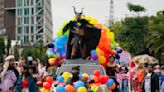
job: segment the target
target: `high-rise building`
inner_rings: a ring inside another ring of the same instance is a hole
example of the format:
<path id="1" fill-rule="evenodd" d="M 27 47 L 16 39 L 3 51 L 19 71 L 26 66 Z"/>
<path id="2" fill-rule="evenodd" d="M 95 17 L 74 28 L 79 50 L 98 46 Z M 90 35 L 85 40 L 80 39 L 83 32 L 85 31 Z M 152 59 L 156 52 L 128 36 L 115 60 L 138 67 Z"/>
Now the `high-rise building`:
<path id="1" fill-rule="evenodd" d="M 16 0 L 16 40 L 18 40 L 22 42 L 24 46 L 29 46 L 37 42 L 41 41 L 45 44 L 52 41 L 53 35 L 53 30 L 52 32 L 53 27 L 52 22 L 51 5 L 51 0 Z"/>
<path id="2" fill-rule="evenodd" d="M 3 35 L 7 36 L 7 38 L 11 39 L 15 39 L 15 0 L 0 0 L 0 34 Z"/>

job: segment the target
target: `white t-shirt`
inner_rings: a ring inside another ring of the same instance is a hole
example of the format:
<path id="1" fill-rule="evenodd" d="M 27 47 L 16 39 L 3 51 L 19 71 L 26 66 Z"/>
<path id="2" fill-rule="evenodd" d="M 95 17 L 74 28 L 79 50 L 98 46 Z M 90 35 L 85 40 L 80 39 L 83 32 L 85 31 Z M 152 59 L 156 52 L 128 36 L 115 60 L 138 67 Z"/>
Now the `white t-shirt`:
<path id="1" fill-rule="evenodd" d="M 144 86 L 145 92 L 151 92 L 151 74 L 153 73 L 148 73 L 145 78 L 145 85 Z"/>

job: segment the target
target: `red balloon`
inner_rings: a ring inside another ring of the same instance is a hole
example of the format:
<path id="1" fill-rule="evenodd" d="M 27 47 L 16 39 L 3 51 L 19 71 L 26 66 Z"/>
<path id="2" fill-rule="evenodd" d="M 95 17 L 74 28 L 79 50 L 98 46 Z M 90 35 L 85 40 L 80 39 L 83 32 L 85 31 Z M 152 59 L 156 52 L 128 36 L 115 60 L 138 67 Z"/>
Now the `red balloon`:
<path id="1" fill-rule="evenodd" d="M 50 86 L 53 82 L 53 77 L 49 76 L 47 77 L 46 78 L 46 82 L 50 83 Z"/>
<path id="2" fill-rule="evenodd" d="M 99 77 L 100 75 L 100 70 L 96 70 L 92 73 L 96 76 Z"/>
<path id="3" fill-rule="evenodd" d="M 109 76 L 105 75 L 104 76 L 104 81 L 106 84 L 109 79 Z"/>
<path id="4" fill-rule="evenodd" d="M 44 81 L 43 86 L 45 89 L 50 89 L 51 85 L 50 87 L 50 83 L 46 82 L 45 83 Z"/>
<path id="5" fill-rule="evenodd" d="M 99 78 L 100 82 L 103 84 L 105 84 L 104 80 L 104 76 L 102 74 Z"/>

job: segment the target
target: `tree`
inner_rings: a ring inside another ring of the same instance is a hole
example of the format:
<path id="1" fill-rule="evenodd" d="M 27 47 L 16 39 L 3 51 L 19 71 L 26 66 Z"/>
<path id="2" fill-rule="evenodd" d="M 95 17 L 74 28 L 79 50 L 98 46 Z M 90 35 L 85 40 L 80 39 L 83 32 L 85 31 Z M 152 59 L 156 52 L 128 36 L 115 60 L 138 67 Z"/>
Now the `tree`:
<path id="1" fill-rule="evenodd" d="M 32 47 L 24 48 L 21 54 L 21 56 L 25 57 L 26 58 L 29 56 L 31 56 L 36 60 L 38 57 L 41 61 L 45 61 L 46 55 L 45 57 L 46 50 L 43 48 L 38 45 L 40 44 L 36 44 L 36 45 Z"/>
<path id="2" fill-rule="evenodd" d="M 123 48 L 131 53 L 133 54 L 131 55 L 135 55 L 147 53 L 145 39 L 146 35 L 147 37 L 148 31 L 148 19 L 150 18 L 146 17 L 128 17 L 126 18 L 122 21 L 121 22 L 117 22 L 113 25 L 112 29 L 116 35 L 116 40 Z"/>
<path id="3" fill-rule="evenodd" d="M 154 16 L 150 17 L 149 24 L 149 29 L 150 31 L 149 36 L 148 35 L 146 40 L 147 42 L 147 47 L 149 48 L 149 52 L 153 54 L 154 54 L 154 56 L 161 60 L 164 60 L 164 41 L 163 43 L 164 39 L 164 11 L 159 11 L 157 14 L 157 16 Z"/>
<path id="4" fill-rule="evenodd" d="M 5 53 L 5 47 L 4 38 L 0 37 L 0 62 L 3 62 L 3 57 Z"/>
<path id="5" fill-rule="evenodd" d="M 137 13 L 139 15 L 140 12 L 144 12 L 146 10 L 143 6 L 139 5 L 131 4 L 133 3 L 128 3 L 127 6 L 130 11 L 133 12 Z"/>

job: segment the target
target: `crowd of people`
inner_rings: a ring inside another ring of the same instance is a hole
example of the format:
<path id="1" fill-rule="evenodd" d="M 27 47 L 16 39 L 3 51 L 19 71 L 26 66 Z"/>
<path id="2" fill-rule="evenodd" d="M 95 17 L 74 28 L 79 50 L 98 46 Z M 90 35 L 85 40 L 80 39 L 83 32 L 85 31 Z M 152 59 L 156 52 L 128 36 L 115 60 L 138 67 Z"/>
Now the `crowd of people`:
<path id="1" fill-rule="evenodd" d="M 143 63 L 140 61 L 134 62 L 136 61 L 131 61 L 129 67 L 122 63 L 119 64 L 115 62 L 115 58 L 114 56 L 110 56 L 110 61 L 105 68 L 106 68 L 106 72 L 108 76 L 114 80 L 116 84 L 116 88 L 111 92 L 164 92 L 164 66 L 161 66 L 157 64 L 151 64 Z M 46 66 L 42 64 L 41 64 L 39 60 L 35 61 L 33 60 L 29 60 L 27 64 L 26 63 L 24 58 L 22 56 L 19 60 L 19 62 L 17 66 L 15 66 L 15 59 L 13 55 L 9 55 L 5 60 L 3 67 L 0 72 L 0 80 L 1 78 L 0 85 L 0 91 L 3 92 L 39 92 L 39 86 L 37 85 L 37 81 L 42 80 L 47 76 L 49 76 L 55 74 L 56 67 Z M 73 69 L 76 74 L 73 75 L 74 77 L 73 81 L 68 81 L 71 83 L 70 84 L 78 79 L 78 74 L 76 73 L 76 69 L 79 73 L 80 72 L 78 68 L 77 67 L 73 68 Z"/>

